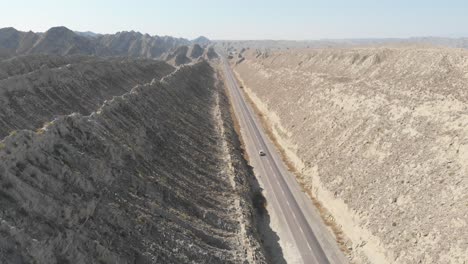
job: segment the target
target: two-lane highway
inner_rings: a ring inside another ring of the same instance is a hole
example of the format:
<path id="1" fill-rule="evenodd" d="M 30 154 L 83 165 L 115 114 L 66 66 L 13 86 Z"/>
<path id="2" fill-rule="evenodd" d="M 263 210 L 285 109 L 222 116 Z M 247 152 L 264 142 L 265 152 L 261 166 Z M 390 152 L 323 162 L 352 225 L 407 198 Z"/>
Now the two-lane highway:
<path id="1" fill-rule="evenodd" d="M 275 148 L 266 135 L 259 121 L 251 107 L 247 104 L 243 94 L 238 85 L 227 60 L 223 58 L 223 64 L 226 82 L 232 104 L 240 125 L 243 139 L 250 158 L 250 162 L 259 181 L 264 189 L 268 204 L 267 208 L 272 219 L 277 223 L 272 227 L 279 237 L 286 261 L 290 263 L 348 263 L 338 247 L 333 237 L 322 221 L 316 209 L 308 197 L 302 192 L 300 187 L 283 162 Z M 265 152 L 265 156 L 258 155 L 260 150 Z"/>

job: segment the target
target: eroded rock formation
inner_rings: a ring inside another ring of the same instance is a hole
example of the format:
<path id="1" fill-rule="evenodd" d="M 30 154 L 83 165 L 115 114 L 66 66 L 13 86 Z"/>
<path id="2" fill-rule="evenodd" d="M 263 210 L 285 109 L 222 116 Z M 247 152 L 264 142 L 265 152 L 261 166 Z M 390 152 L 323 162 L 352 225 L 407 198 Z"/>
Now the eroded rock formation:
<path id="1" fill-rule="evenodd" d="M 242 158 L 228 110 L 227 100 L 211 67 L 205 61 L 191 66 L 183 66 L 174 73 L 162 79 L 134 87 L 131 91 L 107 101 L 96 111 L 89 115 L 75 114 L 60 117 L 36 131 L 21 130 L 11 134 L 0 142 L 0 262 L 7 263 L 265 263 L 253 223 L 253 211 L 246 163 Z"/>
<path id="2" fill-rule="evenodd" d="M 0 28 L 0 58 L 4 56 L 9 56 L 35 54 L 64 55 L 85 55 L 108 56 L 125 56 L 145 58 L 158 58 L 169 51 L 179 46 L 192 44 L 189 40 L 181 38 L 176 38 L 168 36 L 152 36 L 133 31 L 129 32 L 120 32 L 113 34 L 99 35 L 101 34 L 79 33 L 75 32 L 65 27 L 54 27 L 43 33 L 27 32 L 22 32 L 10 27 L 10 28 Z"/>
<path id="3" fill-rule="evenodd" d="M 35 55 L 18 57 L 0 62 L 0 88 L 0 139 L 13 131 L 20 129 L 36 129 L 60 115 L 68 115 L 75 112 L 87 115 L 96 110 L 106 100 L 130 91 L 135 85 L 147 83 L 154 79 L 158 80 L 173 71 L 173 67 L 161 61 L 117 58 L 113 59 L 106 59 L 91 57 L 67 57 Z"/>

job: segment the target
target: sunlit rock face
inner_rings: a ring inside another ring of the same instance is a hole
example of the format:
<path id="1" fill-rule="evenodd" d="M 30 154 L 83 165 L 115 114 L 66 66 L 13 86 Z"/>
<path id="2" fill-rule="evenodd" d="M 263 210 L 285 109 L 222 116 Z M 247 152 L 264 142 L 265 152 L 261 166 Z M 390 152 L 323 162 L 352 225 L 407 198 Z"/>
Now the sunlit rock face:
<path id="1" fill-rule="evenodd" d="M 235 67 L 246 91 L 267 119 L 274 133 L 290 159 L 301 173 L 300 182 L 321 201 L 347 236 L 347 247 L 357 262 L 368 261 L 375 263 L 461 263 L 466 259 L 468 238 L 466 234 L 468 210 L 466 206 L 468 183 L 468 53 L 464 50 L 412 46 L 406 47 L 386 47 L 339 49 L 318 49 L 262 52 L 253 50 L 244 53 L 245 59 Z"/>

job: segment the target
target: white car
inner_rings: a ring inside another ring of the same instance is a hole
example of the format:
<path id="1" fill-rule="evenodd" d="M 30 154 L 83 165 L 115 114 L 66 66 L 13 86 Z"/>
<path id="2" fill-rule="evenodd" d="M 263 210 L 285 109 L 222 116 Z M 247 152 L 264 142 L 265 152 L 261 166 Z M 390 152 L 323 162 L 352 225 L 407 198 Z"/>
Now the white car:
<path id="1" fill-rule="evenodd" d="M 260 156 L 266 156 L 266 153 L 262 150 L 260 150 L 259 153 Z"/>

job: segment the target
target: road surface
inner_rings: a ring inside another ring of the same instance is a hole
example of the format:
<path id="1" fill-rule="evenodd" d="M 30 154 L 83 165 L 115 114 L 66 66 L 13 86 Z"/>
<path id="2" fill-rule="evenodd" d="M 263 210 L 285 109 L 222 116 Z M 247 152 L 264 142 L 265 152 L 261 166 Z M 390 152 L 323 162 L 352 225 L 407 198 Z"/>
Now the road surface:
<path id="1" fill-rule="evenodd" d="M 289 263 L 304 263 L 308 264 L 319 263 L 347 263 L 346 259 L 338 247 L 334 238 L 321 219 L 311 200 L 303 193 L 295 178 L 287 169 L 279 154 L 263 130 L 262 126 L 255 113 L 245 99 L 243 94 L 238 85 L 231 68 L 224 57 L 222 63 L 224 68 L 226 83 L 232 104 L 240 125 L 242 135 L 251 164 L 264 192 L 268 204 L 267 209 L 274 224 L 272 228 L 279 237 L 285 260 Z M 265 152 L 265 156 L 258 155 L 260 150 Z"/>

